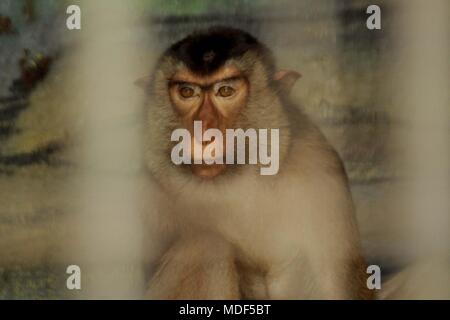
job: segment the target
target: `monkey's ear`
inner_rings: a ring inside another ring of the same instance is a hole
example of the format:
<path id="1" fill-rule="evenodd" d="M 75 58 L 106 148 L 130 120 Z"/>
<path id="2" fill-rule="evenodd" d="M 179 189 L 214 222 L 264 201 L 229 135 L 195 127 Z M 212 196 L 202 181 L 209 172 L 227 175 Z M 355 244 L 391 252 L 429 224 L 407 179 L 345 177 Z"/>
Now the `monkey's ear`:
<path id="1" fill-rule="evenodd" d="M 145 90 L 149 88 L 151 82 L 151 78 L 147 76 L 148 77 L 142 77 L 138 79 L 134 82 L 135 85 Z"/>
<path id="2" fill-rule="evenodd" d="M 295 71 L 291 70 L 280 70 L 275 73 L 274 78 L 275 82 L 279 84 L 279 87 L 285 92 L 289 94 L 291 90 L 296 81 L 301 77 L 301 74 Z"/>

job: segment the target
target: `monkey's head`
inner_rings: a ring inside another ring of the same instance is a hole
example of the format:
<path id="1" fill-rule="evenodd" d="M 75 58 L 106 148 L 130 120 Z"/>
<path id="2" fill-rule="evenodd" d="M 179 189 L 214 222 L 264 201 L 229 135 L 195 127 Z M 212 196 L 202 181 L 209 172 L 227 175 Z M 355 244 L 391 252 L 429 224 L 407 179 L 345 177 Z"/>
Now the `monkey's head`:
<path id="1" fill-rule="evenodd" d="M 239 165 L 221 164 L 193 164 L 176 166 L 171 160 L 170 155 L 174 144 L 171 140 L 171 134 L 175 129 L 184 128 L 191 132 L 191 147 L 207 148 L 209 143 L 218 143 L 213 140 L 206 143 L 195 139 L 194 132 L 194 121 L 201 121 L 203 132 L 209 129 L 218 129 L 223 135 L 223 150 L 225 150 L 225 129 L 279 129 L 280 141 L 280 162 L 286 152 L 290 137 L 289 121 L 283 106 L 284 97 L 300 74 L 292 71 L 276 71 L 272 52 L 251 35 L 241 30 L 224 27 L 215 27 L 194 33 L 174 44 L 166 50 L 159 60 L 149 81 L 143 82 L 149 94 L 148 113 L 148 164 L 151 171 L 158 176 L 167 180 L 174 173 L 179 177 L 181 172 L 185 175 L 209 180 L 225 173 L 237 172 Z"/>

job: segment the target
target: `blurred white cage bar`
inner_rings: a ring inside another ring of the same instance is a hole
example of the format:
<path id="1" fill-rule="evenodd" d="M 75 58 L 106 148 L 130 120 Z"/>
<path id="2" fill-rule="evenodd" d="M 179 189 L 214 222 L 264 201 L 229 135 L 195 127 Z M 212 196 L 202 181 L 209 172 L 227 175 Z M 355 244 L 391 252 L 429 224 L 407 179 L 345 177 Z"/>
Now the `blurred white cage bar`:
<path id="1" fill-rule="evenodd" d="M 398 88 L 396 103 L 399 107 L 397 117 L 402 120 L 404 127 L 396 137 L 398 143 L 403 144 L 405 152 L 398 157 L 405 171 L 406 183 L 398 190 L 404 212 L 399 220 L 395 220 L 406 234 L 405 256 L 417 263 L 401 277 L 396 285 L 398 291 L 392 294 L 396 298 L 416 299 L 450 298 L 450 126 L 450 102 L 449 98 L 450 62 L 450 26 L 449 22 L 450 2 L 446 0 L 424 1 L 420 0 L 402 1 L 396 2 L 396 29 L 394 36 L 399 64 L 392 72 Z"/>
<path id="2" fill-rule="evenodd" d="M 401 53 L 404 57 L 405 68 L 400 86 L 404 86 L 406 93 L 405 102 L 401 105 L 403 114 L 411 124 L 413 130 L 410 136 L 409 141 L 405 140 L 408 147 L 406 157 L 407 164 L 413 178 L 413 187 L 409 196 L 412 215 L 417 225 L 417 232 L 411 240 L 412 248 L 417 254 L 450 254 L 450 240 L 449 236 L 450 216 L 450 139 L 450 113 L 449 94 L 450 40 L 449 25 L 450 2 L 445 0 L 422 1 L 415 0 L 404 3 L 404 17 L 400 31 L 405 40 L 405 47 Z"/>
<path id="3" fill-rule="evenodd" d="M 82 13 L 82 27 L 80 39 L 80 50 L 74 71 L 78 73 L 79 103 L 80 111 L 84 112 L 87 123 L 83 138 L 81 157 L 83 171 L 78 192 L 81 194 L 82 211 L 80 215 L 79 233 L 80 255 L 81 267 L 83 279 L 82 298 L 121 299 L 139 298 L 142 294 L 140 290 L 143 285 L 141 270 L 141 231 L 137 205 L 137 189 L 136 176 L 133 168 L 137 167 L 140 160 L 140 138 L 137 127 L 124 125 L 141 105 L 134 86 L 134 81 L 142 71 L 138 66 L 137 49 L 138 41 L 132 28 L 139 16 L 135 2 L 116 0 L 81 1 Z"/>

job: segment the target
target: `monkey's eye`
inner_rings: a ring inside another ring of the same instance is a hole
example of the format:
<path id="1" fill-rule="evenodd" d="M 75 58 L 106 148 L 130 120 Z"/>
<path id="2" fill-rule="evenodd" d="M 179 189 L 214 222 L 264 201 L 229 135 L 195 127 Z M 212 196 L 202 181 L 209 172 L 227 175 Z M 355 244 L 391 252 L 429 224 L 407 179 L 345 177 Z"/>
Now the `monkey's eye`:
<path id="1" fill-rule="evenodd" d="M 218 91 L 218 95 L 222 97 L 228 97 L 232 96 L 235 92 L 235 89 L 230 86 L 221 86 Z"/>
<path id="2" fill-rule="evenodd" d="M 190 98 L 194 96 L 195 92 L 196 91 L 192 88 L 187 86 L 182 86 L 184 87 L 179 88 L 179 92 L 182 97 L 185 98 Z"/>

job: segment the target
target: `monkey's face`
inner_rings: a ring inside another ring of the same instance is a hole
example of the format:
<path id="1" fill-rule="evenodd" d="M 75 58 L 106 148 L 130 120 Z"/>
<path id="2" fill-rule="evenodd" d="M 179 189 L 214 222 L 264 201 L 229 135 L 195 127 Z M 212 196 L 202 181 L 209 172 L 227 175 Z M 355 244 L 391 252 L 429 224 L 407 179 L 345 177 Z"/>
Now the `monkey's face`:
<path id="1" fill-rule="evenodd" d="M 202 181 L 220 176 L 240 176 L 236 173 L 249 169 L 259 173 L 259 165 L 240 165 L 235 161 L 228 161 L 228 156 L 237 158 L 236 145 L 233 154 L 227 140 L 227 130 L 270 129 L 279 129 L 279 159 L 282 160 L 288 149 L 290 138 L 290 123 L 281 96 L 289 91 L 281 88 L 291 85 L 298 76 L 291 72 L 275 72 L 275 65 L 270 50 L 261 44 L 250 35 L 240 30 L 227 28 L 215 28 L 199 33 L 195 33 L 172 45 L 159 59 L 150 81 L 142 80 L 137 83 L 148 89 L 147 164 L 151 172 L 162 183 L 178 186 L 188 182 L 199 182 L 194 177 L 200 177 Z M 184 142 L 184 132 L 190 132 L 189 147 L 183 147 L 183 162 L 176 165 L 171 156 L 174 149 L 178 144 L 172 140 L 172 135 L 178 129 L 182 129 Z M 205 160 L 205 156 L 212 161 L 198 161 L 196 150 L 215 150 L 211 152 L 200 152 L 200 156 Z M 196 139 L 196 129 L 201 131 L 200 137 L 211 133 L 212 139 Z M 265 145 L 270 149 L 272 144 L 268 140 Z M 190 149 L 190 153 L 186 158 L 184 151 Z M 248 151 L 248 139 L 245 139 L 245 147 Z M 221 136 L 220 141 L 213 140 L 216 136 Z M 190 164 L 186 163 L 185 158 L 190 159 Z M 249 152 L 244 151 L 246 158 Z M 218 182 L 224 179 L 213 179 Z"/>
<path id="2" fill-rule="evenodd" d="M 237 67 L 232 64 L 228 64 L 209 75 L 203 76 L 198 75 L 187 69 L 183 69 L 175 73 L 173 77 L 170 79 L 168 87 L 170 99 L 173 107 L 180 117 L 183 127 L 189 130 L 191 134 L 191 155 L 192 163 L 194 163 L 196 155 L 193 148 L 198 148 L 204 150 L 210 144 L 214 144 L 214 152 L 213 156 L 216 158 L 221 157 L 223 163 L 225 163 L 225 153 L 226 139 L 219 141 L 212 140 L 208 141 L 198 141 L 194 131 L 194 121 L 201 121 L 202 125 L 202 133 L 209 129 L 218 129 L 225 138 L 225 130 L 231 128 L 235 125 L 237 116 L 246 107 L 249 90 L 248 80 L 245 76 Z M 203 178 L 212 178 L 223 172 L 226 168 L 226 164 L 216 164 L 210 165 L 202 164 L 191 164 L 192 173 Z"/>

